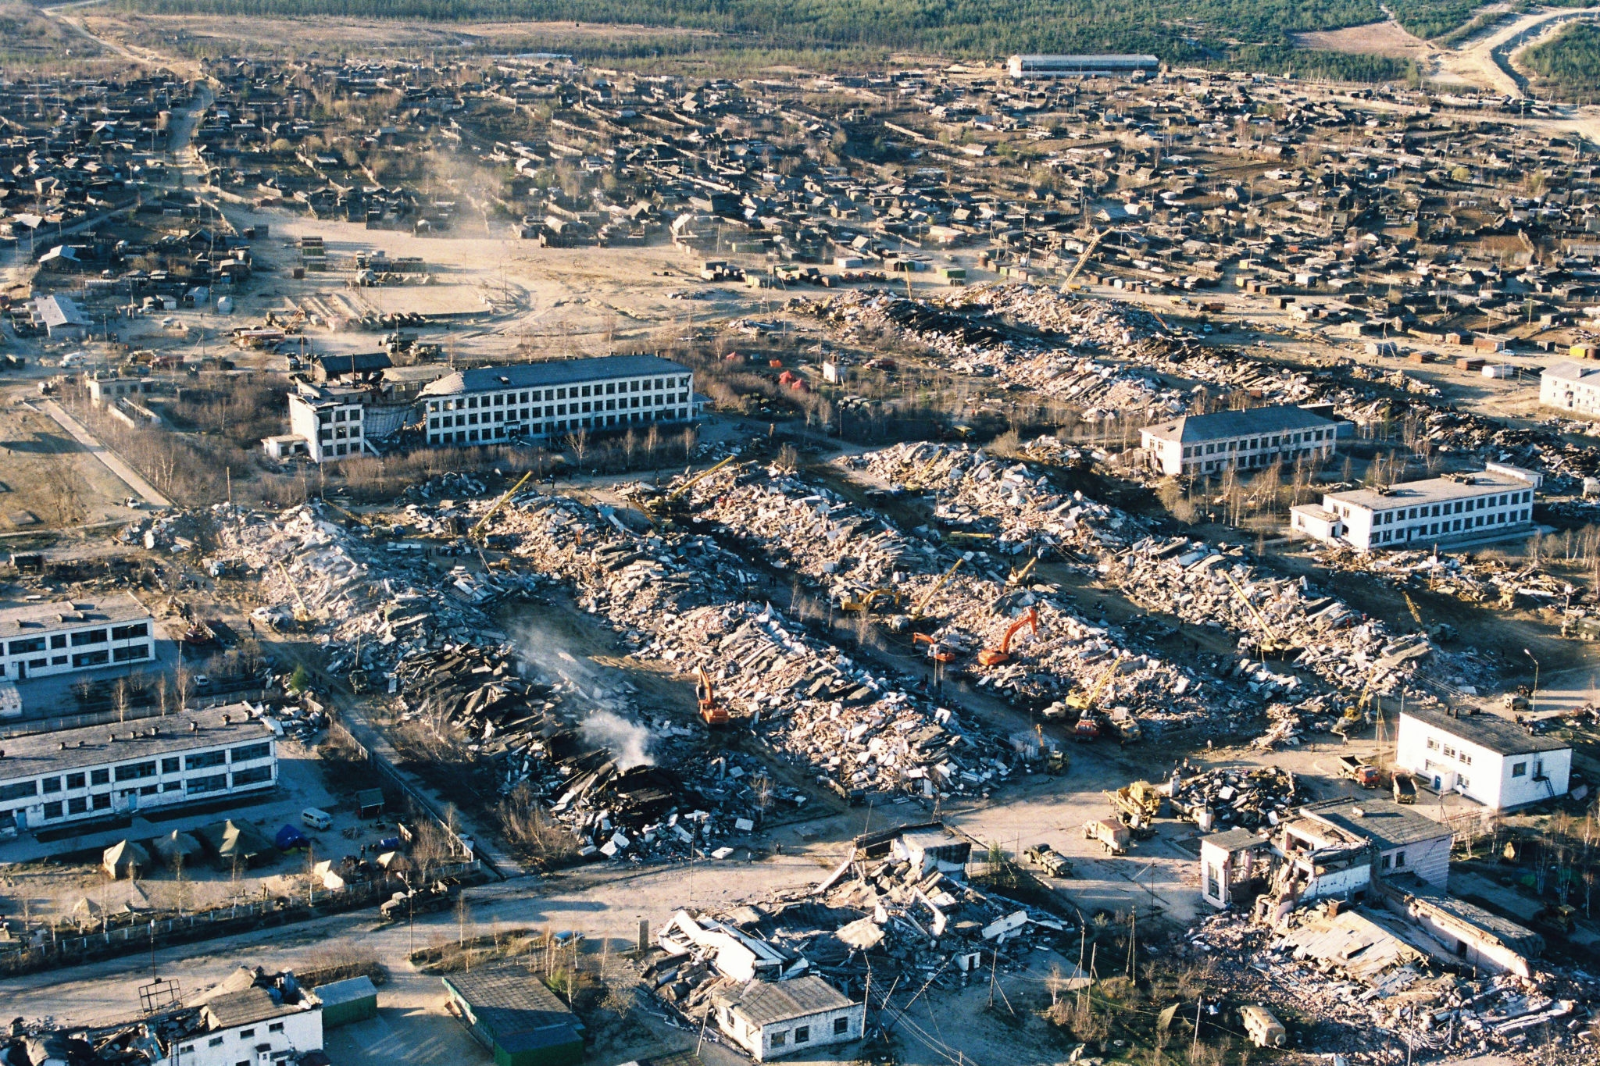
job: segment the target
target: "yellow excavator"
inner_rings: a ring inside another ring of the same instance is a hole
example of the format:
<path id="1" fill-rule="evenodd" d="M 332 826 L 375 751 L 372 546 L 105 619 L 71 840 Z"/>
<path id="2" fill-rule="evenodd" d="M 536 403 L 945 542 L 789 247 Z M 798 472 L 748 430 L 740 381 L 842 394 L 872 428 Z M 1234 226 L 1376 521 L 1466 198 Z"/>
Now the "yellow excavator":
<path id="1" fill-rule="evenodd" d="M 841 598 L 839 610 L 849 613 L 871 613 L 881 601 L 888 600 L 895 608 L 901 605 L 903 597 L 898 591 L 880 587 L 871 591 L 864 596 L 848 593 Z"/>
<path id="2" fill-rule="evenodd" d="M 1264 657 L 1286 658 L 1301 650 L 1291 642 L 1280 638 L 1262 613 L 1252 602 L 1228 571 L 1222 570 L 1223 575 L 1234 591 L 1238 598 L 1246 607 L 1262 629 L 1264 635 L 1255 643 L 1260 654 Z"/>
<path id="3" fill-rule="evenodd" d="M 965 557 L 961 557 L 946 571 L 941 575 L 919 601 L 914 605 L 910 615 L 910 623 L 915 626 L 924 620 L 926 611 L 939 591 L 965 562 Z"/>

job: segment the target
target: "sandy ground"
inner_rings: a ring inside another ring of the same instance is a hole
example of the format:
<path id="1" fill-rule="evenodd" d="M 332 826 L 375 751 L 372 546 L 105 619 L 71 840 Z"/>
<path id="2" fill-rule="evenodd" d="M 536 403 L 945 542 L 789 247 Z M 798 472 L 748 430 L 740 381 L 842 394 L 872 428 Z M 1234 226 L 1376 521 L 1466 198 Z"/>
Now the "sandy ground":
<path id="1" fill-rule="evenodd" d="M 123 505 L 132 492 L 128 486 L 35 405 L 38 393 L 27 385 L 17 385 L 0 394 L 0 510 L 0 534 L 128 521 L 139 513 Z M 24 514 L 34 515 L 35 522 L 26 521 Z"/>
<path id="2" fill-rule="evenodd" d="M 1391 19 L 1332 31 L 1321 31 L 1293 35 L 1295 44 L 1302 48 L 1356 54 L 1371 54 L 1427 62 L 1433 50 L 1427 43 L 1404 30 L 1398 23 Z"/>

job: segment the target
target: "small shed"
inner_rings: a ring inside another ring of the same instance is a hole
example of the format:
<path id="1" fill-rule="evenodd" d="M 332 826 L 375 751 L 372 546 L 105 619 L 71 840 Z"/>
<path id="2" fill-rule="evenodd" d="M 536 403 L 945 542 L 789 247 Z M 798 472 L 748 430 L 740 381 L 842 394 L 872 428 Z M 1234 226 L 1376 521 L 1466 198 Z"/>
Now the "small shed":
<path id="1" fill-rule="evenodd" d="M 562 1002 L 521 964 L 510 964 L 445 976 L 441 979 L 450 998 L 450 1004 L 477 1041 L 491 1051 L 497 1066 L 576 1066 L 584 1061 L 583 1026 Z"/>
<path id="2" fill-rule="evenodd" d="M 357 791 L 355 798 L 358 816 L 362 819 L 376 818 L 383 813 L 385 805 L 384 796 L 381 789 L 375 788 Z"/>
<path id="3" fill-rule="evenodd" d="M 322 1023 L 325 1030 L 356 1022 L 374 1019 L 377 1015 L 377 990 L 369 977 L 362 975 L 314 988 L 315 993 L 322 1003 Z"/>
<path id="4" fill-rule="evenodd" d="M 123 840 L 105 850 L 103 854 L 102 865 L 108 875 L 114 879 L 126 878 L 134 879 L 150 866 L 150 857 L 148 851 L 140 844 L 127 840 Z"/>

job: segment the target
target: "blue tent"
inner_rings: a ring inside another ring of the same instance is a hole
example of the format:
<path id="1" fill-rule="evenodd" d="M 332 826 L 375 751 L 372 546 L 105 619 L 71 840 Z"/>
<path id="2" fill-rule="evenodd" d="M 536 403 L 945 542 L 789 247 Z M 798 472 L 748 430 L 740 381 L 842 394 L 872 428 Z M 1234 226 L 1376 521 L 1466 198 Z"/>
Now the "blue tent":
<path id="1" fill-rule="evenodd" d="M 275 847 L 281 851 L 290 851 L 307 845 L 308 841 L 305 835 L 298 829 L 292 825 L 285 824 L 278 831 L 274 840 Z"/>

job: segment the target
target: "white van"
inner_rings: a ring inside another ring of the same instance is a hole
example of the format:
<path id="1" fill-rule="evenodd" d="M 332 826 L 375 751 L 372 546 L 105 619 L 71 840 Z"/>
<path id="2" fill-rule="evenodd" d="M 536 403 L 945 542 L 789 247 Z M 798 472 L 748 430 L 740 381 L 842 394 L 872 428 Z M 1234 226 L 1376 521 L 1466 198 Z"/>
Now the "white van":
<path id="1" fill-rule="evenodd" d="M 312 828 L 323 831 L 330 829 L 332 824 L 332 818 L 328 813 L 316 808 L 307 808 L 302 811 L 301 816 L 303 823 Z"/>
<path id="2" fill-rule="evenodd" d="M 86 362 L 87 357 L 86 353 L 80 351 L 68 353 L 62 356 L 60 366 L 64 369 L 80 367 Z"/>

